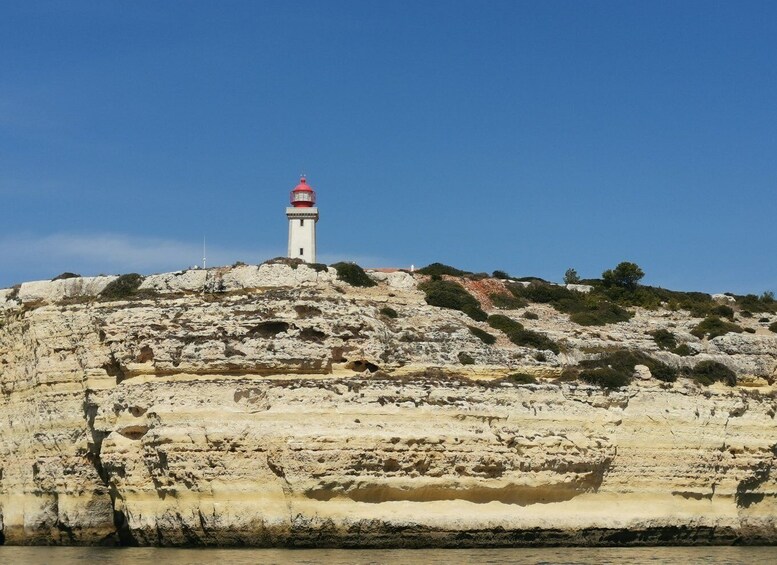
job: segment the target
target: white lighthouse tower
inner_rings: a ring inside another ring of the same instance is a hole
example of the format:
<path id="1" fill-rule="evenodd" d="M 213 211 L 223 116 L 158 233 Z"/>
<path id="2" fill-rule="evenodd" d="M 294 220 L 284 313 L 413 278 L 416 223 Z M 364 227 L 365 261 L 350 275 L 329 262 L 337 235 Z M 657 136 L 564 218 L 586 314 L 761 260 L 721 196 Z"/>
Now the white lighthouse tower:
<path id="1" fill-rule="evenodd" d="M 286 213 L 289 223 L 288 257 L 301 259 L 308 263 L 316 263 L 316 223 L 319 217 L 318 210 L 315 206 L 316 197 L 315 192 L 307 183 L 306 178 L 302 176 L 298 185 L 290 192 L 290 199 L 291 207 L 286 208 Z"/>

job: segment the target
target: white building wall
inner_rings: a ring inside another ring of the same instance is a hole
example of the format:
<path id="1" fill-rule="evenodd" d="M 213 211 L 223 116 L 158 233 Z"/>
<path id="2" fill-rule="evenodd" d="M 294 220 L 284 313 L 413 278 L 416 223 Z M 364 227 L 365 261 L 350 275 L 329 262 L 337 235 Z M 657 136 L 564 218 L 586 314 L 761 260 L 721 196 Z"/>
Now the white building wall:
<path id="1" fill-rule="evenodd" d="M 317 208 L 299 208 L 289 207 L 286 211 L 289 222 L 288 257 L 301 259 L 308 263 L 316 263 L 316 223 L 318 219 L 318 212 Z"/>

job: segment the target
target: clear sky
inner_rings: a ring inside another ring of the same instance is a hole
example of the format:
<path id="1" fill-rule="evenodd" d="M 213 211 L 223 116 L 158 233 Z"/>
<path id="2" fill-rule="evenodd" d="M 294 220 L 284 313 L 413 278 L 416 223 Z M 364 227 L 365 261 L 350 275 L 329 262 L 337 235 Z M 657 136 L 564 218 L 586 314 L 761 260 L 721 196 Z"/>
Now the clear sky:
<path id="1" fill-rule="evenodd" d="M 624 260 L 637 262 L 647 273 L 644 282 L 673 289 L 757 293 L 777 288 L 777 3 L 745 1 L 408 1 L 62 1 L 0 0 L 0 286 L 55 276 L 65 270 L 86 274 L 176 270 L 200 262 L 203 235 L 207 237 L 209 263 L 260 262 L 286 251 L 288 194 L 303 171 L 319 194 L 319 261 L 354 260 L 365 266 L 419 266 L 438 261 L 473 271 L 501 270 L 559 281 L 569 266 L 590 278 Z"/>

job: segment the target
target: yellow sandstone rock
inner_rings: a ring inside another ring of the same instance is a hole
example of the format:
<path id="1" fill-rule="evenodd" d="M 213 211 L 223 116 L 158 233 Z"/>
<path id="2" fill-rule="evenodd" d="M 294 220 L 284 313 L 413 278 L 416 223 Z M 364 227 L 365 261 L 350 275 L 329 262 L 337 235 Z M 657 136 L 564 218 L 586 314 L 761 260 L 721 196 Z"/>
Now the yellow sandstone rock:
<path id="1" fill-rule="evenodd" d="M 455 311 L 429 307 L 405 275 L 382 276 L 378 288 L 356 290 L 302 265 L 224 269 L 219 279 L 229 290 L 219 293 L 197 291 L 212 274 L 157 275 L 145 286 L 157 294 L 123 302 L 80 301 L 59 287 L 49 294 L 45 284 L 27 287 L 37 307 L 5 299 L 0 307 L 0 521 L 5 544 L 94 544 L 101 543 L 328 546 L 476 546 L 548 543 L 774 543 L 777 539 L 777 436 L 775 422 L 777 399 L 771 387 L 777 340 L 769 335 L 736 334 L 702 342 L 686 333 L 695 323 L 686 313 L 640 312 L 631 321 L 601 328 L 579 328 L 545 305 L 531 305 L 540 319 L 520 321 L 564 344 L 560 355 L 516 346 L 502 338 L 488 346 L 466 329 L 469 324 L 499 334 Z M 658 350 L 646 332 L 667 323 L 700 350 L 695 359 L 721 360 L 741 374 L 748 388 L 715 385 L 705 389 L 685 379 L 661 384 L 642 368 L 632 386 L 610 392 L 578 382 L 553 382 L 565 365 L 585 358 L 592 347 L 634 347 L 679 366 L 691 361 Z M 537 384 L 516 384 L 503 378 L 513 372 L 533 375 Z M 388 303 L 399 317 L 387 318 L 379 312 Z M 458 362 L 461 351 L 475 360 L 471 366 Z"/>

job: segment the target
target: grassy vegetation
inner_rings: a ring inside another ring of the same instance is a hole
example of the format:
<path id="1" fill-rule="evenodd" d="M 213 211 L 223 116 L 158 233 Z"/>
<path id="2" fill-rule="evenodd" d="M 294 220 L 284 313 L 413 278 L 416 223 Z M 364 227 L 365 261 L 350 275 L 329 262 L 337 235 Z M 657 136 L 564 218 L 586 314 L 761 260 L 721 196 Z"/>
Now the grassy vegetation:
<path id="1" fill-rule="evenodd" d="M 682 343 L 676 347 L 673 351 L 676 355 L 683 356 L 689 356 L 694 354 L 694 351 L 689 347 L 687 343 Z"/>
<path id="2" fill-rule="evenodd" d="M 700 384 L 707 386 L 716 382 L 722 382 L 729 386 L 736 386 L 736 374 L 730 369 L 721 363 L 708 360 L 697 363 L 690 371 L 688 376 Z"/>
<path id="3" fill-rule="evenodd" d="M 560 353 L 560 347 L 553 340 L 542 334 L 531 330 L 521 329 L 509 333 L 508 336 L 511 342 L 519 346 L 530 347 L 541 350 L 549 350 L 556 354 Z"/>
<path id="4" fill-rule="evenodd" d="M 777 333 L 777 322 L 774 322 L 769 325 L 768 329 L 773 332 Z"/>
<path id="5" fill-rule="evenodd" d="M 691 355 L 694 353 L 686 343 L 678 344 L 675 334 L 664 328 L 649 332 L 660 349 L 670 351 L 675 354 L 681 356 L 686 356 Z"/>
<path id="6" fill-rule="evenodd" d="M 518 298 L 531 302 L 549 304 L 558 311 L 570 315 L 570 320 L 580 325 L 597 326 L 629 320 L 632 314 L 600 294 L 589 295 L 570 290 L 565 287 L 535 281 L 526 286 L 517 284 L 508 285 L 509 290 Z"/>
<path id="7" fill-rule="evenodd" d="M 530 311 L 525 311 L 522 316 L 524 319 L 533 320 L 538 320 L 539 316 L 535 313 Z"/>
<path id="8" fill-rule="evenodd" d="M 710 339 L 724 335 L 730 332 L 739 333 L 743 331 L 739 325 L 729 322 L 724 321 L 717 317 L 713 316 L 708 316 L 691 330 L 690 333 L 698 338 L 702 339 L 706 336 Z"/>
<path id="9" fill-rule="evenodd" d="M 425 299 L 428 304 L 439 307 L 452 309 L 461 311 L 477 321 L 485 321 L 488 317 L 486 313 L 480 308 L 479 302 L 460 285 L 453 281 L 433 279 L 419 285 L 419 289 L 425 292 Z"/>
<path id="10" fill-rule="evenodd" d="M 570 313 L 570 320 L 580 325 L 591 326 L 601 326 L 630 320 L 633 314 L 614 303 L 604 301 L 602 302 L 585 301 L 580 306 L 579 310 Z"/>
<path id="11" fill-rule="evenodd" d="M 648 367 L 653 377 L 664 382 L 674 382 L 677 378 L 677 370 L 655 359 L 644 353 L 638 351 L 624 350 L 617 350 L 607 353 L 598 359 L 582 361 L 577 368 L 570 368 L 565 371 L 566 375 L 562 375 L 568 380 L 578 377 L 586 382 L 608 389 L 620 388 L 629 384 L 633 377 L 635 365 L 644 365 Z"/>
<path id="12" fill-rule="evenodd" d="M 80 275 L 75 273 L 69 272 L 64 272 L 51 279 L 52 281 L 63 280 L 73 278 L 79 278 L 82 276 Z"/>
<path id="13" fill-rule="evenodd" d="M 663 328 L 650 332 L 650 334 L 660 349 L 667 350 L 671 350 L 676 348 L 677 344 L 676 336 L 670 331 Z"/>
<path id="14" fill-rule="evenodd" d="M 520 346 L 535 348 L 541 350 L 549 350 L 557 354 L 560 352 L 559 346 L 552 340 L 546 336 L 537 332 L 525 329 L 522 324 L 505 315 L 497 314 L 488 317 L 488 325 L 505 333 L 508 338 L 513 343 Z"/>
<path id="15" fill-rule="evenodd" d="M 508 282 L 507 287 L 514 297 L 494 294 L 490 297 L 497 309 L 513 309 L 525 307 L 529 302 L 549 304 L 560 312 L 568 314 L 573 322 L 583 325 L 604 325 L 628 320 L 633 316 L 626 308 L 639 307 L 647 309 L 663 308 L 688 311 L 692 316 L 701 318 L 710 317 L 723 318 L 733 322 L 736 313 L 743 317 L 752 316 L 752 313 L 777 313 L 777 300 L 772 292 L 766 292 L 759 296 L 752 294 L 741 296 L 729 294 L 736 302 L 731 305 L 717 303 L 708 293 L 675 291 L 639 284 L 645 272 L 635 263 L 623 262 L 614 268 L 604 271 L 601 279 L 579 279 L 574 269 L 569 269 L 565 275 L 565 282 L 573 281 L 593 287 L 590 293 L 585 294 L 569 290 L 562 286 L 552 284 L 538 277 L 521 277 L 514 280 L 531 283 L 527 286 Z M 476 277 L 482 276 L 439 263 L 434 263 L 418 271 L 424 274 Z M 509 275 L 504 271 L 493 271 L 494 278 L 509 280 Z"/>
<path id="16" fill-rule="evenodd" d="M 493 335 L 477 327 L 473 326 L 467 326 L 469 330 L 473 335 L 477 337 L 484 343 L 488 345 L 493 345 L 496 341 L 496 337 Z"/>
<path id="17" fill-rule="evenodd" d="M 103 299 L 110 300 L 120 300 L 130 298 L 136 295 L 143 280 L 142 275 L 135 273 L 131 273 L 122 275 L 110 282 L 102 291 L 100 295 Z"/>
<path id="18" fill-rule="evenodd" d="M 508 375 L 502 379 L 505 382 L 510 382 L 516 384 L 533 384 L 537 383 L 537 379 L 531 375 L 524 373 L 517 372 Z"/>
<path id="19" fill-rule="evenodd" d="M 748 311 L 752 313 L 760 313 L 764 312 L 773 313 L 777 312 L 777 301 L 772 293 L 766 292 L 759 296 L 752 294 L 741 296 L 734 296 L 737 304 L 741 310 Z"/>
<path id="20" fill-rule="evenodd" d="M 506 310 L 512 310 L 524 307 L 529 303 L 525 300 L 513 295 L 507 295 L 499 293 L 492 293 L 489 297 L 495 308 Z"/>
<path id="21" fill-rule="evenodd" d="M 718 305 L 710 308 L 710 314 L 723 318 L 726 318 L 733 322 L 734 319 L 734 310 L 730 306 L 726 305 Z"/>
<path id="22" fill-rule="evenodd" d="M 631 382 L 631 375 L 628 376 L 610 367 L 602 367 L 600 368 L 583 370 L 579 374 L 579 378 L 587 383 L 595 385 L 605 389 L 614 389 L 626 386 Z"/>
<path id="23" fill-rule="evenodd" d="M 356 287 L 372 287 L 377 285 L 365 272 L 360 266 L 354 263 L 342 262 L 331 265 L 331 266 L 336 269 L 338 278 L 350 285 Z"/>
<path id="24" fill-rule="evenodd" d="M 487 323 L 493 328 L 501 331 L 508 335 L 510 332 L 524 329 L 520 323 L 507 316 L 498 314 L 488 316 Z"/>
<path id="25" fill-rule="evenodd" d="M 416 272 L 426 275 L 436 275 L 440 276 L 445 275 L 460 277 L 471 274 L 470 272 L 464 271 L 451 266 L 436 262 L 420 269 Z"/>

